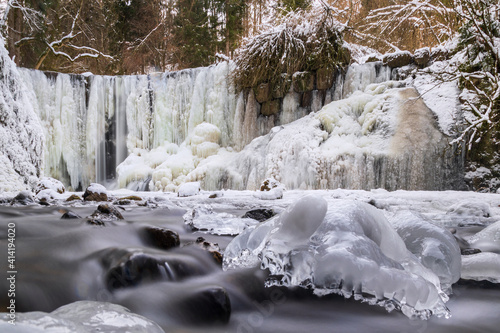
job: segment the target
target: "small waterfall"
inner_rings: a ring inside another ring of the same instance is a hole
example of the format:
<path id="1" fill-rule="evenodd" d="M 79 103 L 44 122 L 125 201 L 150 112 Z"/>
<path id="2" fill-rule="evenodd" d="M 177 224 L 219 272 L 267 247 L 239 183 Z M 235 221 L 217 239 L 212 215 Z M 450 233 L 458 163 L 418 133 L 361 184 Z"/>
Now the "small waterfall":
<path id="1" fill-rule="evenodd" d="M 272 129 L 293 122 L 321 109 L 325 105 L 363 91 L 371 84 L 385 82 L 391 79 L 391 69 L 379 63 L 356 64 L 335 72 L 332 88 L 301 93 L 294 91 L 293 85 L 283 98 L 273 100 L 280 105 L 277 113 L 265 116 L 261 112 L 262 104 L 258 103 L 252 89 L 236 92 L 229 78 L 232 64 L 222 63 L 211 67 L 191 69 L 175 72 L 136 76 L 85 76 L 51 73 L 21 69 L 24 80 L 34 93 L 32 102 L 42 122 L 46 139 L 45 150 L 45 174 L 62 180 L 73 189 L 81 189 L 95 181 L 113 187 L 146 188 L 145 181 L 151 190 L 175 190 L 178 185 L 188 180 L 202 180 L 207 188 L 226 186 L 234 188 L 252 188 L 266 177 L 276 172 L 260 166 L 247 173 L 216 161 L 220 155 L 230 160 L 235 152 L 241 151 L 255 138 L 272 134 Z M 385 181 L 364 182 L 361 178 L 355 181 L 340 177 L 338 181 L 324 181 L 318 183 L 312 168 L 305 168 L 306 176 L 296 175 L 297 171 L 291 171 L 295 180 L 289 182 L 289 188 L 319 188 L 337 186 L 360 188 L 371 186 L 387 187 Z M 341 156 L 337 161 L 321 162 L 323 173 L 344 174 L 352 172 L 347 170 L 340 172 L 339 168 L 346 163 Z M 381 165 L 376 156 L 368 156 L 370 168 L 376 170 Z M 309 181 L 298 181 L 302 177 L 309 177 Z"/>

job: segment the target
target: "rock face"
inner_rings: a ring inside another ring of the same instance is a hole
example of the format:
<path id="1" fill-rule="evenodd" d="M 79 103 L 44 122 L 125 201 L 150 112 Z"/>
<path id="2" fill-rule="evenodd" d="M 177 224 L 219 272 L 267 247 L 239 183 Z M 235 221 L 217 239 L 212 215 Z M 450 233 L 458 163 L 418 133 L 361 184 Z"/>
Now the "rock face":
<path id="1" fill-rule="evenodd" d="M 292 81 L 290 75 L 285 74 L 281 74 L 279 78 L 272 88 L 272 97 L 275 98 L 283 98 L 289 91 L 291 87 Z"/>
<path id="2" fill-rule="evenodd" d="M 331 88 L 333 84 L 334 76 L 334 72 L 331 70 L 325 68 L 321 68 L 319 69 L 318 69 L 316 74 L 317 78 L 317 89 L 320 90 L 325 90 Z"/>
<path id="3" fill-rule="evenodd" d="M 426 66 L 429 62 L 431 57 L 429 48 L 423 48 L 416 50 L 414 54 L 414 60 L 416 64 L 422 67 Z"/>
<path id="4" fill-rule="evenodd" d="M 262 104 L 261 110 L 261 114 L 265 116 L 270 116 L 276 114 L 280 112 L 280 104 L 279 100 L 271 100 L 273 101 L 268 101 Z"/>
<path id="5" fill-rule="evenodd" d="M 314 84 L 315 78 L 313 73 L 311 72 L 295 72 L 292 77 L 294 90 L 299 93 L 307 92 L 308 91 L 312 91 L 314 88 Z"/>
<path id="6" fill-rule="evenodd" d="M 83 199 L 86 201 L 95 201 L 99 202 L 104 201 L 108 201 L 107 191 L 105 187 L 101 185 L 96 183 L 92 183 L 86 190 L 84 194 L 83 195 Z"/>
<path id="7" fill-rule="evenodd" d="M 254 88 L 254 92 L 256 100 L 260 103 L 268 102 L 271 98 L 271 88 L 269 83 L 261 83 L 260 85 Z"/>
<path id="8" fill-rule="evenodd" d="M 393 68 L 396 67 L 402 67 L 408 65 L 412 62 L 413 58 L 410 52 L 408 51 L 402 51 L 404 52 L 400 52 L 392 53 L 384 55 L 383 60 L 384 65 L 386 65 Z"/>

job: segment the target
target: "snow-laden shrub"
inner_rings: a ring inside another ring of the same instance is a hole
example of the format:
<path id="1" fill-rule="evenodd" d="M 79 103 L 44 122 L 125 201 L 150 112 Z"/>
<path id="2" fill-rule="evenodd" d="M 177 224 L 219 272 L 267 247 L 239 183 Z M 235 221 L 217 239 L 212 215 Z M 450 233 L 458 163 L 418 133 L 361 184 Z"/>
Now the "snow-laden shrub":
<path id="1" fill-rule="evenodd" d="M 265 28 L 260 34 L 250 39 L 239 49 L 235 58 L 236 66 L 233 75 L 236 85 L 240 87 L 252 87 L 263 82 L 269 82 L 274 83 L 283 73 L 291 74 L 298 71 L 315 70 L 319 68 L 332 69 L 348 63 L 350 59 L 349 51 L 344 47 L 342 33 L 346 27 L 336 20 L 330 7 L 323 5 L 316 5 L 307 10 L 292 11 L 278 19 L 274 26 Z"/>

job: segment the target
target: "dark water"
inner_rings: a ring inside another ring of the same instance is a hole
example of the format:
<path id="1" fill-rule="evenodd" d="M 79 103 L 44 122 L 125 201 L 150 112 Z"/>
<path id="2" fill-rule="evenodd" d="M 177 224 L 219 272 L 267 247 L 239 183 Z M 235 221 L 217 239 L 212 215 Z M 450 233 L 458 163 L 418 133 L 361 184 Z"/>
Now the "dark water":
<path id="1" fill-rule="evenodd" d="M 125 219 L 108 222 L 103 226 L 88 224 L 86 218 L 96 210 L 96 205 L 85 205 L 78 207 L 44 207 L 36 205 L 25 207 L 0 206 L 0 307 L 5 312 L 9 301 L 8 296 L 7 270 L 8 227 L 15 223 L 16 295 L 16 312 L 41 311 L 50 312 L 63 305 L 80 300 L 93 300 L 117 303 L 156 322 L 167 332 L 419 332 L 497 332 L 500 324 L 500 288 L 486 288 L 475 286 L 454 286 L 454 294 L 447 304 L 453 314 L 451 319 L 433 318 L 428 321 L 410 320 L 399 312 L 388 313 L 385 309 L 361 303 L 335 295 L 320 298 L 303 289 L 263 288 L 265 272 L 257 269 L 223 272 L 214 252 L 217 243 L 221 253 L 233 237 L 212 235 L 193 231 L 185 225 L 182 216 L 186 212 L 183 208 L 125 206 L 120 210 Z M 171 247 L 166 229 L 179 234 L 180 245 Z M 83 218 L 71 219 L 60 219 L 67 209 Z M 249 208 L 238 204 L 230 212 L 243 214 Z"/>

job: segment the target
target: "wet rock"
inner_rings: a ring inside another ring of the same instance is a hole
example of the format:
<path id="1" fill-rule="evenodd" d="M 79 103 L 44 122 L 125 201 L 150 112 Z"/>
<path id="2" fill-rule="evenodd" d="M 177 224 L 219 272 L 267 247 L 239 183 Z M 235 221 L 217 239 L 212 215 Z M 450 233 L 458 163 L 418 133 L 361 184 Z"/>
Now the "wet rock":
<path id="1" fill-rule="evenodd" d="M 47 199 L 48 198 L 43 198 L 39 200 L 38 203 L 43 206 L 50 206 L 50 204 Z"/>
<path id="2" fill-rule="evenodd" d="M 222 265 L 223 256 L 222 256 L 220 248 L 217 243 L 212 243 L 207 241 L 202 237 L 198 237 L 195 242 L 196 245 L 202 249 L 209 252 L 210 253 L 217 264 Z"/>
<path id="3" fill-rule="evenodd" d="M 422 67 L 423 67 L 427 66 L 429 62 L 431 57 L 429 48 L 422 48 L 417 50 L 416 50 L 414 54 L 414 60 L 416 64 Z"/>
<path id="4" fill-rule="evenodd" d="M 404 52 L 400 52 L 392 53 L 384 55 L 383 60 L 384 65 L 386 65 L 393 68 L 398 67 L 402 67 L 408 65 L 412 62 L 413 58 L 410 52 L 408 51 L 402 51 Z"/>
<path id="5" fill-rule="evenodd" d="M 215 193 L 208 196 L 210 197 L 208 198 L 212 199 L 216 198 L 219 196 Z"/>
<path id="6" fill-rule="evenodd" d="M 65 188 L 63 184 L 59 180 L 52 178 L 48 177 L 45 177 L 41 178 L 37 185 L 35 189 L 35 194 L 37 194 L 44 190 L 53 190 L 60 194 L 62 194 L 65 192 Z"/>
<path id="7" fill-rule="evenodd" d="M 268 102 L 271 98 L 271 91 L 270 84 L 268 83 L 261 83 L 261 84 L 254 88 L 254 92 L 256 100 L 260 103 Z"/>
<path id="8" fill-rule="evenodd" d="M 180 239 L 178 233 L 164 228 L 156 227 L 145 227 L 145 234 L 146 242 L 153 246 L 158 248 L 167 250 L 172 248 L 180 246 Z"/>
<path id="9" fill-rule="evenodd" d="M 208 324 L 215 324 L 220 323 L 224 324 L 228 323 L 231 315 L 231 305 L 229 296 L 227 292 L 224 288 L 216 286 L 211 287 L 206 287 L 189 296 L 177 305 L 181 309 L 182 313 L 191 314 L 196 314 L 196 320 L 195 324 L 203 325 Z"/>
<path id="10" fill-rule="evenodd" d="M 320 68 L 319 70 L 318 68 L 316 75 L 317 85 L 317 89 L 320 90 L 325 90 L 331 88 L 333 84 L 334 80 L 334 71 L 329 69 L 324 68 Z"/>
<path id="11" fill-rule="evenodd" d="M 21 191 L 12 199 L 11 204 L 28 205 L 35 203 L 31 193 L 32 192 L 26 191 Z"/>
<path id="12" fill-rule="evenodd" d="M 311 106 L 312 100 L 312 91 L 306 91 L 308 92 L 304 92 L 301 97 L 300 106 L 304 108 Z"/>
<path id="13" fill-rule="evenodd" d="M 292 83 L 292 79 L 290 75 L 286 74 L 281 74 L 277 81 L 274 85 L 272 89 L 272 96 L 274 99 L 283 98 L 290 90 Z"/>
<path id="14" fill-rule="evenodd" d="M 66 211 L 61 217 L 61 219 L 77 219 L 82 218 L 79 215 L 71 211 Z"/>
<path id="15" fill-rule="evenodd" d="M 119 200 L 123 200 L 138 201 L 142 201 L 143 199 L 141 197 L 133 195 L 125 197 L 117 199 Z"/>
<path id="16" fill-rule="evenodd" d="M 262 104 L 261 110 L 261 114 L 265 116 L 270 116 L 276 114 L 280 112 L 280 101 L 278 100 L 273 100 L 269 101 L 266 101 L 266 102 Z"/>
<path id="17" fill-rule="evenodd" d="M 87 223 L 94 225 L 104 226 L 107 222 L 111 222 L 124 219 L 122 215 L 116 208 L 116 207 L 111 204 L 100 204 L 95 212 L 87 218 Z"/>
<path id="18" fill-rule="evenodd" d="M 77 195 L 73 194 L 65 200 L 67 201 L 65 202 L 78 201 L 82 201 L 83 199 Z"/>
<path id="19" fill-rule="evenodd" d="M 244 218 L 250 218 L 258 221 L 261 222 L 265 221 L 272 217 L 276 215 L 276 213 L 272 210 L 274 209 L 255 209 L 247 212 L 241 217 Z"/>
<path id="20" fill-rule="evenodd" d="M 96 202 L 108 201 L 108 197 L 106 188 L 100 184 L 94 183 L 88 187 L 83 195 L 83 199 L 86 201 L 98 201 Z"/>
<path id="21" fill-rule="evenodd" d="M 132 286 L 136 286 L 145 281 L 156 281 L 168 278 L 164 273 L 165 264 L 163 260 L 154 257 L 144 253 L 126 252 L 126 250 L 112 250 L 110 261 L 112 267 L 109 269 L 105 277 L 108 290 L 112 291 L 118 289 Z"/>
<path id="22" fill-rule="evenodd" d="M 461 252 L 461 254 L 464 255 L 471 255 L 479 253 L 483 252 L 479 249 L 471 248 L 467 248 L 463 249 L 462 247 Z"/>
<path id="23" fill-rule="evenodd" d="M 314 84 L 315 78 L 313 73 L 311 72 L 297 72 L 295 73 L 294 73 L 292 78 L 294 90 L 299 93 L 302 93 L 308 91 L 312 91 L 314 88 Z"/>

